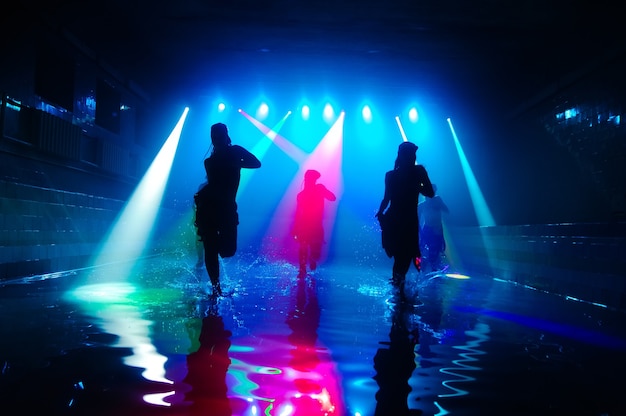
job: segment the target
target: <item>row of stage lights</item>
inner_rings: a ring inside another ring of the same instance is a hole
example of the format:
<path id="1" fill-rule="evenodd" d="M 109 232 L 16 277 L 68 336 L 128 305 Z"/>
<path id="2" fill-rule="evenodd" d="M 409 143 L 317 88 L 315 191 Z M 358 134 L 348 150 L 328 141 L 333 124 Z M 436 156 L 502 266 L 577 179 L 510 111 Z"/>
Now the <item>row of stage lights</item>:
<path id="1" fill-rule="evenodd" d="M 331 103 L 325 103 L 322 113 L 322 118 L 327 122 L 332 122 L 336 117 L 336 111 Z M 270 109 L 268 103 L 261 103 L 256 110 L 256 117 L 260 122 L 268 117 Z M 361 107 L 361 113 L 363 120 L 367 123 L 371 123 L 374 117 L 371 109 L 369 105 L 366 104 Z M 311 117 L 311 109 L 309 105 L 304 105 L 298 110 L 303 120 L 308 121 Z M 419 119 L 417 108 L 413 107 L 408 110 L 408 121 L 412 123 L 417 123 Z M 228 110 L 226 103 L 219 103 L 217 106 L 218 113 L 222 113 Z M 398 120 L 400 116 L 396 116 L 396 120 Z M 288 114 L 292 113 L 290 110 Z M 241 109 L 238 110 L 240 113 Z"/>

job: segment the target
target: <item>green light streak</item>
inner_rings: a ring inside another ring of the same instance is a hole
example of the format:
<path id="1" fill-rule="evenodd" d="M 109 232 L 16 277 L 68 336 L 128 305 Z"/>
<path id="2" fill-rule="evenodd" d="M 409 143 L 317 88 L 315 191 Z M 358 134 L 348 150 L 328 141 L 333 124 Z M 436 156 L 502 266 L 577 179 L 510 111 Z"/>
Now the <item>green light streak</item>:
<path id="1" fill-rule="evenodd" d="M 447 119 L 454 141 L 460 160 L 466 182 L 470 193 L 470 197 L 472 201 L 476 215 L 478 220 L 479 226 L 492 226 L 496 225 L 492 215 L 476 179 L 471 168 L 468 160 L 464 152 L 453 127 L 451 120 Z"/>

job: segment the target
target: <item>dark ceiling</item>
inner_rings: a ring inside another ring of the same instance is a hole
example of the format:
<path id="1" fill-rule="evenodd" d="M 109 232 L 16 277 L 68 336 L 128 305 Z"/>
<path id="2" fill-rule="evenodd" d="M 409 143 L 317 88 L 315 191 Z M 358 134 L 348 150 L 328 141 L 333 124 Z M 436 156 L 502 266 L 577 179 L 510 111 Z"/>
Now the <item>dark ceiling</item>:
<path id="1" fill-rule="evenodd" d="M 619 5 L 612 1 L 554 0 L 440 0 L 427 2 L 418 0 L 315 0 L 311 1 L 285 0 L 125 0 L 91 1 L 54 0 L 37 5 L 40 16 L 59 29 L 66 30 L 106 61 L 139 84 L 150 94 L 200 94 L 212 84 L 237 80 L 279 82 L 288 86 L 292 80 L 336 79 L 345 84 L 369 83 L 399 88 L 403 85 L 423 83 L 456 88 L 468 97 L 479 94 L 510 106 L 521 105 L 567 75 L 588 69 L 617 53 L 623 53 L 626 32 Z M 22 3 L 20 13 L 33 13 L 28 3 Z"/>

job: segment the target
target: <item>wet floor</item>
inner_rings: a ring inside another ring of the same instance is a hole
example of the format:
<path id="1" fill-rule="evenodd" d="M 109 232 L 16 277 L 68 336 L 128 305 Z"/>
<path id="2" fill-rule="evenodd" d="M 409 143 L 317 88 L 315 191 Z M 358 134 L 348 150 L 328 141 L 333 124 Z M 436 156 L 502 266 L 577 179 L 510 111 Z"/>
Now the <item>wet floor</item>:
<path id="1" fill-rule="evenodd" d="M 400 300 L 389 285 L 390 263 L 374 265 L 322 264 L 315 272 L 299 278 L 296 266 L 242 254 L 223 261 L 223 286 L 228 295 L 217 299 L 207 294 L 205 269 L 195 269 L 193 257 L 180 254 L 147 258 L 128 272 L 114 266 L 6 282 L 0 286 L 0 398 L 3 414 L 90 415 L 361 415 L 625 415 L 626 324 L 623 313 L 482 276 L 460 279 L 451 274 L 410 271 L 406 300 Z"/>

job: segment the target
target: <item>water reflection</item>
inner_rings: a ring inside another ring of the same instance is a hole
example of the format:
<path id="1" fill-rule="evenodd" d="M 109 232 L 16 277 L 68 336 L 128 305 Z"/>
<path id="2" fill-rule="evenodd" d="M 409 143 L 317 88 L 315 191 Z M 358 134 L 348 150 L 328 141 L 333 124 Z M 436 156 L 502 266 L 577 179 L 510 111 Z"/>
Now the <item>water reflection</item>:
<path id="1" fill-rule="evenodd" d="M 256 294 L 259 306 L 252 308 L 249 298 L 244 305 L 237 296 L 213 300 L 199 299 L 198 308 L 206 311 L 200 319 L 193 317 L 187 324 L 192 348 L 186 358 L 186 373 L 179 387 L 177 397 L 172 399 L 178 408 L 191 415 L 209 414 L 213 416 L 250 416 L 264 414 L 287 415 L 291 416 L 342 415 L 342 397 L 338 375 L 329 350 L 319 343 L 317 331 L 320 324 L 321 310 L 317 294 L 317 284 L 313 276 L 301 277 L 293 276 L 286 281 L 285 292 L 279 293 L 275 287 L 265 295 Z M 236 311 L 240 311 L 247 321 L 246 327 L 231 326 Z M 260 302 L 266 296 L 267 305 Z"/>
<path id="2" fill-rule="evenodd" d="M 415 316 L 415 307 L 404 298 L 395 298 L 390 302 L 391 312 L 391 326 L 389 334 L 389 341 L 379 342 L 383 346 L 378 349 L 374 359 L 375 379 L 379 387 L 376 397 L 376 402 L 375 416 L 402 415 L 420 415 L 421 411 L 409 408 L 408 399 L 411 389 L 409 382 L 416 367 L 415 358 L 415 349 L 419 341 L 419 328 L 413 324 Z"/>
<path id="3" fill-rule="evenodd" d="M 449 389 L 452 393 L 442 394 L 439 395 L 440 398 L 460 396 L 469 394 L 468 390 L 459 387 L 460 383 L 472 382 L 477 380 L 474 376 L 470 375 L 473 372 L 481 371 L 482 367 L 478 365 L 480 361 L 478 357 L 487 353 L 482 349 L 481 344 L 489 340 L 488 334 L 490 329 L 489 326 L 483 323 L 476 323 L 474 329 L 465 332 L 468 338 L 464 345 L 460 345 L 453 347 L 460 351 L 459 358 L 452 361 L 453 366 L 442 368 L 438 371 L 453 378 L 445 380 L 442 384 Z"/>
<path id="4" fill-rule="evenodd" d="M 66 295 L 71 300 L 79 302 L 86 312 L 100 320 L 100 325 L 104 332 L 116 335 L 119 339 L 111 346 L 119 348 L 131 348 L 132 354 L 124 358 L 124 363 L 129 366 L 144 369 L 142 375 L 147 380 L 169 384 L 174 382 L 165 377 L 164 365 L 168 358 L 158 352 L 152 341 L 151 330 L 154 322 L 145 318 L 142 309 L 138 307 L 133 297 L 138 295 L 138 288 L 128 283 L 105 283 L 80 286 Z"/>
<path id="5" fill-rule="evenodd" d="M 303 278 L 298 278 L 296 286 L 294 301 L 287 318 L 286 322 L 291 331 L 287 338 L 294 349 L 290 350 L 292 358 L 290 362 L 291 367 L 296 370 L 302 372 L 308 372 L 312 370 L 319 364 L 320 360 L 317 354 L 317 331 L 320 321 L 320 310 L 316 288 L 316 283 L 315 279 L 308 280 Z"/>
<path id="6" fill-rule="evenodd" d="M 419 277 L 418 290 L 422 306 L 382 301 L 389 294 L 385 270 L 329 266 L 298 280 L 297 267 L 287 264 L 242 262 L 240 267 L 230 264 L 232 295 L 212 304 L 194 276 L 194 256 L 187 270 L 174 261 L 150 263 L 127 282 L 95 284 L 78 273 L 70 279 L 47 278 L 0 288 L 0 309 L 5 320 L 0 327 L 2 373 L 0 399 L 6 408 L 16 404 L 20 414 L 145 415 L 178 416 L 198 414 L 242 416 L 401 415 L 536 414 L 626 414 L 619 382 L 624 370 L 624 315 L 488 279 L 458 279 L 445 275 Z"/>
<path id="7" fill-rule="evenodd" d="M 433 352 L 431 347 L 440 343 L 445 335 L 445 331 L 441 327 L 441 322 L 444 312 L 444 300 L 441 288 L 441 279 L 437 278 L 430 278 L 419 287 L 422 292 L 428 299 L 423 308 L 420 308 L 420 321 L 421 325 L 420 340 L 418 352 L 420 359 L 420 367 L 432 365 L 427 360 L 436 357 L 436 353 Z"/>
<path id="8" fill-rule="evenodd" d="M 230 339 L 232 332 L 225 328 L 223 319 L 218 312 L 217 299 L 211 298 L 201 324 L 201 330 L 198 338 L 199 342 L 199 348 L 187 356 L 187 374 L 182 381 L 191 387 L 185 395 L 185 400 L 190 402 L 190 415 L 203 415 L 210 414 L 216 416 L 232 416 L 232 411 L 227 393 L 228 389 L 226 381 L 226 376 L 231 362 L 228 353 L 231 343 Z"/>
<path id="9" fill-rule="evenodd" d="M 291 358 L 289 364 L 293 373 L 293 385 L 296 392 L 294 403 L 294 414 L 310 415 L 334 413 L 337 396 L 332 397 L 326 384 L 333 379 L 325 377 L 322 371 L 323 367 L 321 360 L 318 354 L 317 333 L 321 315 L 317 292 L 317 287 L 315 277 L 305 278 L 299 276 L 296 285 L 291 309 L 286 322 L 291 331 L 287 338 L 292 347 L 290 352 Z"/>
<path id="10" fill-rule="evenodd" d="M 319 344 L 317 332 L 320 322 L 321 313 L 317 293 L 317 284 L 313 276 L 299 277 L 293 279 L 289 288 L 290 296 L 276 301 L 272 312 L 266 311 L 266 320 L 270 322 L 275 320 L 274 312 L 285 316 L 283 320 L 289 330 L 287 334 L 280 336 L 256 333 L 254 337 L 244 337 L 237 339 L 237 351 L 233 352 L 233 364 L 239 374 L 237 385 L 230 386 L 232 391 L 239 391 L 250 405 L 240 415 L 270 414 L 295 416 L 342 415 L 341 394 L 335 366 L 328 349 Z M 286 300 L 285 309 L 281 310 L 280 300 Z M 247 394 L 241 387 L 248 386 Z M 273 327 L 274 331 L 281 333 L 279 328 Z"/>

